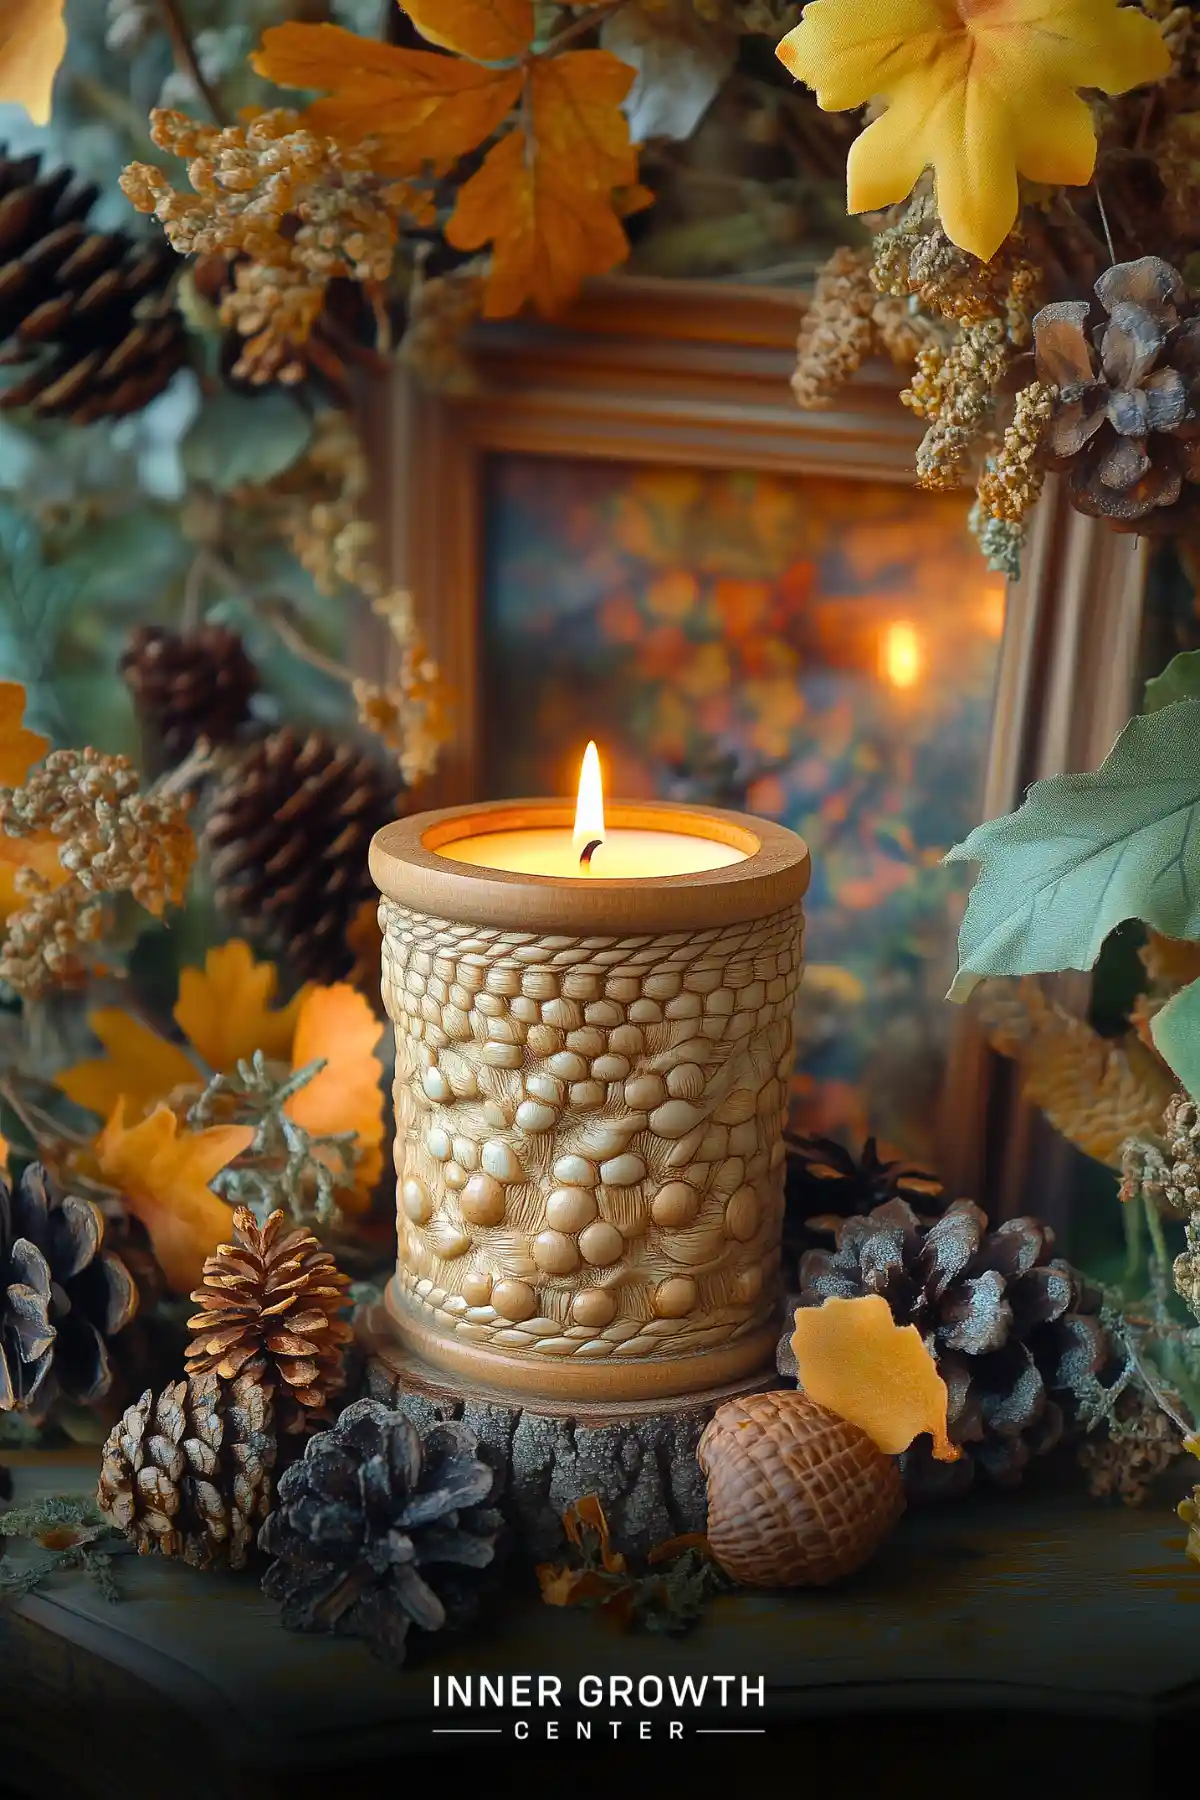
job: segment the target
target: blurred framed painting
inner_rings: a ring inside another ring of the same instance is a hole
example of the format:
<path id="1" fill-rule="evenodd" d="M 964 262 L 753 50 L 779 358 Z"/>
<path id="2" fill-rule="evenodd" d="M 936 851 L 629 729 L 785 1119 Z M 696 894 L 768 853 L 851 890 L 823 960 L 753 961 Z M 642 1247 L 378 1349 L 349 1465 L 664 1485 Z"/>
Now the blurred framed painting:
<path id="1" fill-rule="evenodd" d="M 1137 545 L 1096 531 L 1051 492 L 1040 513 L 1019 585 L 988 571 L 968 527 L 969 494 L 926 494 L 912 485 L 919 425 L 900 402 L 894 369 L 866 369 L 829 411 L 801 413 L 788 388 L 802 296 L 698 284 L 605 283 L 562 325 L 511 322 L 483 329 L 471 345 L 472 393 L 440 399 L 406 379 L 391 396 L 388 499 L 395 577 L 410 586 L 457 696 L 457 738 L 432 803 L 572 791 L 586 739 L 598 740 L 611 794 L 704 801 L 782 820 L 806 837 L 814 857 L 793 1105 L 795 1127 L 856 1143 L 873 1134 L 887 1152 L 938 1168 L 960 1188 L 1011 1187 L 1021 1126 L 968 1015 L 944 1003 L 968 876 L 942 856 L 982 818 L 1007 808 L 1037 775 L 1096 761 L 1123 721 L 1136 646 Z"/>

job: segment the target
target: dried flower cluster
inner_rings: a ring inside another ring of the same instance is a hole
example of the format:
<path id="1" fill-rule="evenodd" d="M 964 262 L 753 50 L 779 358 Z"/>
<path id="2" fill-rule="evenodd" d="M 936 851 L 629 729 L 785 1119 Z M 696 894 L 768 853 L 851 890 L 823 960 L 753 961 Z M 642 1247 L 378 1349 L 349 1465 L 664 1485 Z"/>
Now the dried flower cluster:
<path id="1" fill-rule="evenodd" d="M 1020 390 L 1016 398 L 1012 420 L 1005 430 L 1000 449 L 988 462 L 977 488 L 978 501 L 988 518 L 999 523 L 1020 525 L 1034 506 L 1044 484 L 1045 472 L 1036 459 L 1053 415 L 1055 389 L 1038 379 Z"/>
<path id="2" fill-rule="evenodd" d="M 373 596 L 382 586 L 376 562 L 377 533 L 365 513 L 371 474 L 362 442 L 351 418 L 341 410 L 327 409 L 315 415 L 312 438 L 303 456 L 271 483 L 238 491 L 234 497 L 256 522 L 266 522 L 284 540 L 322 593 L 333 594 L 345 583 Z"/>
<path id="3" fill-rule="evenodd" d="M 1119 1498 L 1129 1507 L 1143 1504 L 1154 1481 L 1170 1467 L 1185 1448 L 1178 1427 L 1141 1384 L 1131 1384 L 1122 1394 L 1108 1420 L 1105 1434 L 1089 1437 L 1079 1451 L 1079 1461 L 1086 1477 L 1089 1494 L 1098 1499 Z"/>
<path id="4" fill-rule="evenodd" d="M 439 753 L 449 739 L 448 689 L 417 622 L 412 597 L 405 589 L 379 596 L 372 609 L 387 622 L 399 652 L 399 669 L 394 679 L 382 685 L 357 677 L 352 688 L 360 723 L 375 734 L 396 754 L 405 784 L 413 786 L 436 769 Z"/>
<path id="5" fill-rule="evenodd" d="M 879 290 L 873 281 L 871 251 L 839 247 L 821 271 L 797 341 L 797 365 L 791 381 L 798 404 L 807 410 L 822 409 L 863 364 L 876 355 L 888 355 L 899 367 L 911 364 L 930 339 L 935 328 L 903 299 Z"/>
<path id="6" fill-rule="evenodd" d="M 12 920 L 0 960 L 0 976 L 22 995 L 39 994 L 51 985 L 76 982 L 86 975 L 85 947 L 96 943 L 109 924 L 108 897 L 126 893 L 155 916 L 182 900 L 197 851 L 185 795 L 166 787 L 142 794 L 138 774 L 129 759 L 88 749 L 52 751 L 19 788 L 0 788 L 0 831 L 19 839 L 47 833 L 60 842 L 59 859 L 69 878 L 56 886 L 31 867 L 19 871 L 17 887 L 28 903 Z"/>
<path id="7" fill-rule="evenodd" d="M 264 112 L 243 126 L 218 128 L 199 125 L 183 113 L 158 109 L 151 114 L 150 133 L 157 147 L 186 160 L 193 193 L 177 193 L 162 170 L 139 162 L 126 169 L 120 183 L 136 209 L 159 218 L 173 247 L 182 253 L 235 257 L 234 285 L 221 304 L 222 322 L 234 327 L 246 343 L 234 373 L 255 382 L 301 380 L 307 368 L 301 351 L 324 307 L 327 284 L 336 277 L 348 277 L 368 287 L 385 281 L 392 269 L 401 222 L 420 223 L 430 220 L 427 198 L 410 183 L 384 180 L 375 170 L 369 146 L 348 146 L 304 128 L 300 115 L 282 108 Z"/>

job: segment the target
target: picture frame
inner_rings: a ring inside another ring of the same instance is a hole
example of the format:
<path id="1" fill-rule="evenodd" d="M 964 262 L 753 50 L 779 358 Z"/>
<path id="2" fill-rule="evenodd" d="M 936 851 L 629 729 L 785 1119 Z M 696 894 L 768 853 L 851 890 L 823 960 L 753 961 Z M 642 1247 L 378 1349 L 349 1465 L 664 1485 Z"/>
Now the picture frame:
<path id="1" fill-rule="evenodd" d="M 567 316 L 550 324 L 526 318 L 481 324 L 468 339 L 476 391 L 458 398 L 427 391 L 409 370 L 367 398 L 390 578 L 413 593 L 424 630 L 455 697 L 455 737 L 421 799 L 428 807 L 463 803 L 483 793 L 483 723 L 487 682 L 481 648 L 486 459 L 505 454 L 823 477 L 913 487 L 922 424 L 901 402 L 902 373 L 889 364 L 868 364 L 822 411 L 801 411 L 789 387 L 807 297 L 793 290 L 625 277 L 596 282 Z M 1051 477 L 1032 521 L 1020 579 L 1009 586 L 979 819 L 1011 810 L 1034 779 L 1097 766 L 1128 717 L 1138 659 L 1146 565 L 1145 545 L 1074 512 L 1059 481 Z M 997 1217 L 1029 1210 L 1028 1179 L 1038 1163 L 1038 1211 L 1063 1226 L 1069 1197 L 1047 1173 L 1056 1151 L 1016 1089 L 1012 1068 L 992 1053 L 969 1008 L 955 1009 L 937 1137 L 939 1174 L 952 1191 L 977 1195 Z M 386 665 L 391 648 L 381 632 L 364 641 L 360 655 L 373 670 Z M 1069 1004 L 1086 1005 L 1086 978 L 1058 983 Z"/>

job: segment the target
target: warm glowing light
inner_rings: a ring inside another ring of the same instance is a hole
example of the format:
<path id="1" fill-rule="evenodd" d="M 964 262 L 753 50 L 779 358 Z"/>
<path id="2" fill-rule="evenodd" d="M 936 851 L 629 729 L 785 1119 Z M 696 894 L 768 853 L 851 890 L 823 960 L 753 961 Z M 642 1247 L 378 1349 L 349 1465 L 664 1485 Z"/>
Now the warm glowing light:
<path id="1" fill-rule="evenodd" d="M 606 838 L 602 778 L 596 742 L 589 742 L 584 755 L 580 776 L 573 837 L 574 852 L 584 867 L 590 864 L 592 850 Z"/>
<path id="2" fill-rule="evenodd" d="M 890 623 L 886 628 L 883 641 L 882 660 L 884 677 L 896 688 L 905 689 L 915 686 L 922 672 L 923 656 L 920 635 L 910 622 L 901 620 Z"/>

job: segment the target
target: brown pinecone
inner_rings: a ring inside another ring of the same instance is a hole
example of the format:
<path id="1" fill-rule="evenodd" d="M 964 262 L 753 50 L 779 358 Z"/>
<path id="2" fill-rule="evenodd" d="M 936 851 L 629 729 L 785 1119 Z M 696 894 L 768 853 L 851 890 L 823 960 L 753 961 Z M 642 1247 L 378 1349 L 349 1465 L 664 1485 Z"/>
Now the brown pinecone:
<path id="1" fill-rule="evenodd" d="M 154 734 L 172 766 L 182 761 L 202 736 L 214 745 L 230 742 L 249 715 L 251 699 L 260 687 L 259 675 L 237 632 L 219 625 L 207 624 L 185 634 L 160 626 L 139 626 L 133 631 L 119 665 L 140 717 Z"/>
<path id="2" fill-rule="evenodd" d="M 979 1468 L 1001 1485 L 1014 1485 L 1033 1456 L 1051 1450 L 1099 1392 L 1101 1377 L 1114 1363 L 1113 1348 L 1099 1316 L 1102 1298 L 1069 1263 L 1052 1256 L 1054 1233 L 1036 1218 L 1016 1218 L 990 1231 L 985 1214 L 969 1200 L 957 1200 L 933 1225 L 924 1226 L 906 1201 L 896 1200 L 840 1225 L 836 1249 L 807 1251 L 800 1264 L 801 1306 L 818 1306 L 827 1298 L 882 1294 L 899 1324 L 916 1326 L 948 1388 L 948 1436 L 967 1453 L 955 1463 L 935 1463 L 927 1446 L 917 1445 L 902 1459 L 910 1497 L 928 1497 L 965 1491 Z"/>
<path id="3" fill-rule="evenodd" d="M 134 1543 L 140 1555 L 158 1552 L 202 1569 L 225 1562 L 234 1569 L 243 1567 L 259 1526 L 271 1510 L 276 1449 L 270 1391 L 252 1376 L 242 1376 L 226 1388 L 213 1373 L 168 1385 L 156 1398 L 148 1389 L 111 1431 L 103 1447 L 97 1504 Z"/>
<path id="4" fill-rule="evenodd" d="M 205 829 L 218 905 L 269 954 L 285 957 L 298 978 L 330 983 L 347 977 L 356 960 L 348 935 L 363 902 L 376 896 L 367 861 L 371 837 L 401 810 L 394 777 L 356 745 L 335 740 L 318 731 L 305 733 L 287 727 L 251 744 L 226 770 L 214 794 Z"/>
<path id="5" fill-rule="evenodd" d="M 42 176 L 37 154 L 14 159 L 0 150 L 0 365 L 19 365 L 25 373 L 0 393 L 0 409 L 28 408 L 39 417 L 65 417 L 78 425 L 137 412 L 162 391 L 187 359 L 187 332 L 169 291 L 179 259 L 165 242 L 135 240 L 125 233 L 94 230 L 85 222 L 99 190 L 77 183 L 70 168 Z"/>
<path id="6" fill-rule="evenodd" d="M 224 1382 L 250 1376 L 272 1389 L 280 1431 L 295 1434 L 313 1425 L 345 1382 L 345 1346 L 353 1334 L 341 1315 L 350 1279 L 338 1270 L 332 1256 L 306 1228 L 290 1229 L 286 1213 L 276 1210 L 260 1229 L 250 1208 L 238 1208 L 233 1215 L 235 1243 L 221 1246 L 205 1261 L 202 1285 L 189 1296 L 202 1310 L 187 1321 L 193 1335 L 186 1361 L 189 1376 L 213 1372 Z"/>
<path id="7" fill-rule="evenodd" d="M 12 1184 L 0 1176 L 0 1411 L 17 1410 L 39 1423 L 47 1418 L 60 1397 L 77 1405 L 98 1407 L 114 1387 L 113 1340 L 128 1326 L 139 1308 L 139 1289 L 130 1269 L 106 1242 L 105 1219 L 92 1201 L 54 1191 L 41 1164 L 30 1164 Z"/>
<path id="8" fill-rule="evenodd" d="M 1044 445 L 1044 460 L 1050 468 L 1068 472 L 1071 503 L 1088 516 L 1104 518 L 1119 529 L 1178 529 L 1180 505 L 1195 499 L 1194 484 L 1200 483 L 1200 321 L 1181 274 L 1161 258 L 1148 256 L 1107 269 L 1094 288 L 1106 318 L 1089 331 L 1094 309 L 1088 301 L 1060 301 L 1043 308 L 1033 320 L 1038 377 L 1059 390 Z"/>

